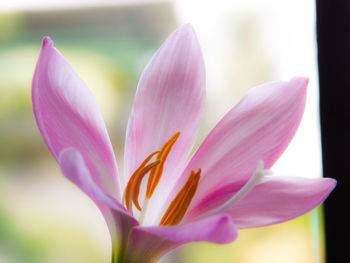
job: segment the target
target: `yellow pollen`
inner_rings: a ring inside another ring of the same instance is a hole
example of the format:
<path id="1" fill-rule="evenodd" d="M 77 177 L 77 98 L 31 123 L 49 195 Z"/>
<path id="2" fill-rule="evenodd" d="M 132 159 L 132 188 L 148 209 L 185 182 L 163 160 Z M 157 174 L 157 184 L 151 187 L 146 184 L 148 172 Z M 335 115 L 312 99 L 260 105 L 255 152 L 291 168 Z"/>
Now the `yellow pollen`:
<path id="1" fill-rule="evenodd" d="M 160 153 L 161 152 L 157 151 L 149 155 L 140 166 L 133 174 L 130 178 L 126 188 L 125 191 L 125 204 L 128 210 L 131 212 L 131 197 L 137 209 L 141 211 L 141 208 L 138 202 L 138 198 L 141 182 L 144 176 L 154 167 L 160 164 L 161 160 L 158 160 L 148 165 L 147 164 L 151 159 L 153 156 Z"/>
<path id="2" fill-rule="evenodd" d="M 179 137 L 181 133 L 177 132 L 165 143 L 159 153 L 158 152 L 157 160 L 160 160 L 160 164 L 155 167 L 151 172 L 148 181 L 146 193 L 146 198 L 149 199 L 151 198 L 159 182 L 163 172 L 165 162 L 173 146 Z"/>
<path id="3" fill-rule="evenodd" d="M 196 192 L 200 178 L 201 171 L 200 167 L 196 173 L 192 170 L 190 176 L 185 184 L 171 203 L 160 222 L 160 225 L 164 226 L 171 225 L 175 225 L 181 222 Z"/>

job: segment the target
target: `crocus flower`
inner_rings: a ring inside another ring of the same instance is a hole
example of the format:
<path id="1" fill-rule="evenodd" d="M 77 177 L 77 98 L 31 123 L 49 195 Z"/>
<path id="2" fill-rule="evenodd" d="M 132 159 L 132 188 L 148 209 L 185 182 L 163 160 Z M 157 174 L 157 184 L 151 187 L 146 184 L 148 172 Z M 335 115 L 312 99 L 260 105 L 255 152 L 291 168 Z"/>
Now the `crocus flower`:
<path id="1" fill-rule="evenodd" d="M 328 178 L 313 179 L 293 177 L 283 177 L 271 175 L 270 168 L 286 148 L 296 131 L 304 111 L 307 79 L 298 77 L 286 82 L 272 82 L 254 88 L 231 110 L 217 124 L 188 161 L 189 156 L 195 141 L 205 102 L 205 68 L 198 41 L 192 27 L 186 24 L 172 33 L 153 57 L 141 76 L 128 123 L 125 146 L 124 173 L 118 173 L 114 152 L 103 119 L 92 94 L 68 63 L 53 45 L 53 41 L 48 36 L 43 39 L 42 47 L 32 83 L 32 97 L 34 113 L 38 126 L 46 144 L 67 178 L 75 184 L 93 200 L 102 212 L 111 234 L 113 251 L 112 262 L 148 262 L 156 260 L 169 251 L 188 242 L 206 241 L 220 244 L 234 241 L 237 236 L 237 230 L 274 224 L 289 220 L 308 212 L 325 200 L 335 186 L 335 180 Z"/>

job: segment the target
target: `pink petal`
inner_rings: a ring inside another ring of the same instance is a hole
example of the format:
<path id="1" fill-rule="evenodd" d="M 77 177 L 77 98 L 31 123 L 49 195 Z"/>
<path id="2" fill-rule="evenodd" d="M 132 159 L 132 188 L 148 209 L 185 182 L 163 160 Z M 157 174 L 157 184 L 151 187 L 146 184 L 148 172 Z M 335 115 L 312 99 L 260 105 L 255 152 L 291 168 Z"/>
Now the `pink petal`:
<path id="1" fill-rule="evenodd" d="M 206 197 L 226 185 L 230 185 L 235 188 L 234 183 L 245 182 L 253 173 L 257 166 L 259 160 L 264 160 L 266 169 L 270 168 L 286 148 L 294 135 L 300 122 L 304 109 L 305 104 L 306 88 L 308 80 L 304 78 L 295 78 L 288 82 L 274 82 L 262 85 L 250 90 L 246 96 L 225 116 L 209 134 L 191 160 L 185 170 L 178 185 L 179 188 L 190 174 L 191 170 L 202 169 L 202 177 L 196 194 L 189 209 L 193 209 Z"/>
<path id="2" fill-rule="evenodd" d="M 293 219 L 306 213 L 313 209 L 323 202 L 333 190 L 336 185 L 336 180 L 329 178 L 323 178 L 315 179 L 292 177 L 272 177 L 266 179 L 258 185 L 244 198 L 228 211 L 235 223 L 240 228 L 246 228 L 257 227 L 280 223 L 289 220 Z"/>
<path id="3" fill-rule="evenodd" d="M 218 215 L 191 223 L 182 225 L 161 227 L 135 227 L 131 233 L 128 250 L 126 256 L 127 262 L 149 262 L 156 259 L 175 248 L 190 242 L 199 242 L 203 241 L 221 244 L 229 243 L 234 241 L 238 234 L 230 218 L 225 215 Z"/>
<path id="4" fill-rule="evenodd" d="M 84 161 L 82 154 L 74 148 L 67 148 L 60 152 L 58 160 L 63 173 L 67 178 L 75 184 L 93 200 L 99 208 L 104 216 L 109 228 L 113 242 L 115 246 L 126 244 L 129 233 L 132 227 L 137 226 L 138 224 L 137 220 L 131 216 L 125 208 L 116 200 L 111 196 L 106 193 L 94 182 L 88 169 Z"/>
<path id="5" fill-rule="evenodd" d="M 263 181 L 259 184 L 241 200 L 226 212 L 230 214 L 235 224 L 240 228 L 244 228 L 259 227 L 279 223 L 293 219 L 306 213 L 316 207 L 325 200 L 334 188 L 336 184 L 336 180 L 329 178 L 311 179 L 307 178 L 289 177 L 282 177 L 270 176 L 263 179 Z M 229 184 L 206 198 L 191 211 L 191 216 L 195 218 L 202 214 L 223 203 L 236 193 L 240 188 L 237 184 L 232 187 Z"/>
<path id="6" fill-rule="evenodd" d="M 152 199 L 165 200 L 156 196 L 158 192 L 162 196 L 169 191 L 182 170 L 195 141 L 205 101 L 205 70 L 202 56 L 198 41 L 192 26 L 185 25 L 173 32 L 153 57 L 143 73 L 139 83 L 128 125 L 125 150 L 125 184 L 135 170 L 149 154 L 161 148 L 176 132 L 180 130 L 181 134 L 170 153 L 165 164 L 163 176 Z M 154 205 L 157 202 L 150 202 L 150 206 Z"/>
<path id="7" fill-rule="evenodd" d="M 84 160 L 94 179 L 104 190 L 118 198 L 120 197 L 115 159 L 113 151 L 104 122 L 93 96 L 85 84 L 74 71 L 68 63 L 53 45 L 53 41 L 46 36 L 43 41 L 40 56 L 36 68 L 32 84 L 32 98 L 35 117 L 41 133 L 48 147 L 56 160 L 58 160 L 58 156 L 62 149 L 70 147 L 75 147 L 83 156 Z"/>

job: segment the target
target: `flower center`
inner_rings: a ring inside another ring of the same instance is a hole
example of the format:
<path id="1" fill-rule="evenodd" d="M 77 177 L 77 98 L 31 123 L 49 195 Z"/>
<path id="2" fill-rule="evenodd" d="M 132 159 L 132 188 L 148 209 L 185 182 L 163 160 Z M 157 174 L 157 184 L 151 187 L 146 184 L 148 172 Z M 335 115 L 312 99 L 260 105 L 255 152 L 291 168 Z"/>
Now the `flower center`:
<path id="1" fill-rule="evenodd" d="M 141 184 L 144 177 L 149 173 L 145 197 L 145 201 L 150 200 L 161 178 L 166 160 L 172 148 L 180 135 L 180 132 L 177 132 L 164 144 L 160 151 L 156 151 L 150 154 L 135 171 L 130 178 L 125 190 L 123 201 L 127 209 L 132 213 L 132 203 L 139 211 L 143 211 L 138 200 Z M 192 171 L 187 181 L 169 206 L 161 220 L 159 225 L 175 225 L 181 222 L 196 192 L 200 178 L 201 172 L 200 167 L 197 172 Z M 157 154 L 156 161 L 149 163 L 150 161 Z"/>

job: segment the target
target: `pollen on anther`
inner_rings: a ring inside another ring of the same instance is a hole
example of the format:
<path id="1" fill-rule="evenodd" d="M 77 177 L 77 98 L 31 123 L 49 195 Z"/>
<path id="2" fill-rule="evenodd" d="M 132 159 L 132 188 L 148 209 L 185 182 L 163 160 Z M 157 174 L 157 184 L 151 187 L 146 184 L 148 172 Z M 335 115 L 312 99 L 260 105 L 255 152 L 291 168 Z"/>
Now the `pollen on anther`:
<path id="1" fill-rule="evenodd" d="M 159 153 L 159 151 L 158 151 L 151 153 L 143 162 L 140 166 L 133 174 L 130 178 L 126 188 L 125 191 L 125 196 L 124 194 L 126 208 L 131 212 L 131 201 L 133 201 L 137 209 L 141 211 L 142 210 L 139 204 L 138 199 L 141 184 L 142 180 L 144 177 L 151 169 L 160 164 L 161 160 L 157 160 L 154 162 L 148 165 L 147 164 L 152 158 L 155 155 Z"/>
<path id="2" fill-rule="evenodd" d="M 200 167 L 196 173 L 192 170 L 190 176 L 185 184 L 171 203 L 161 220 L 159 224 L 163 226 L 170 225 L 175 225 L 181 222 L 181 221 L 185 215 L 188 208 L 196 192 L 200 178 L 201 171 Z"/>
<path id="3" fill-rule="evenodd" d="M 152 170 L 149 177 L 147 187 L 146 194 L 146 198 L 149 199 L 151 198 L 159 182 L 163 172 L 165 162 L 172 148 L 179 137 L 181 133 L 177 132 L 165 143 L 160 151 L 157 156 L 157 160 L 161 160 L 160 164 L 153 169 Z"/>

